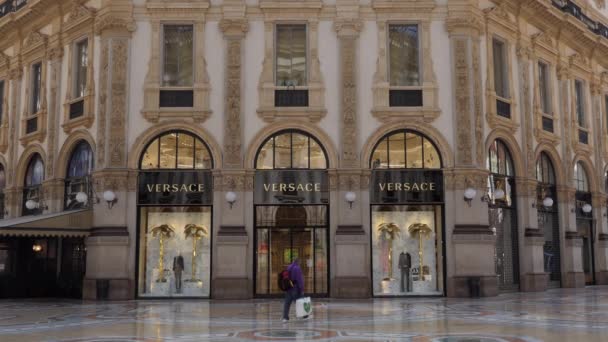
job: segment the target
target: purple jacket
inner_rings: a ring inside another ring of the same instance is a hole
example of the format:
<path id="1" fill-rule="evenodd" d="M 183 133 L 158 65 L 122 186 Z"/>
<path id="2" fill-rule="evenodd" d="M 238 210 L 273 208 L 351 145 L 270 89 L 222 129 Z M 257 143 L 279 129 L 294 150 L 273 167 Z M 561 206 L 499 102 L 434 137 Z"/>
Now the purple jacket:
<path id="1" fill-rule="evenodd" d="M 294 284 L 294 288 L 298 289 L 299 294 L 303 294 L 304 292 L 304 283 L 303 274 L 301 269 L 298 264 L 294 261 L 288 266 L 287 270 L 289 273 L 290 279 L 292 280 Z"/>

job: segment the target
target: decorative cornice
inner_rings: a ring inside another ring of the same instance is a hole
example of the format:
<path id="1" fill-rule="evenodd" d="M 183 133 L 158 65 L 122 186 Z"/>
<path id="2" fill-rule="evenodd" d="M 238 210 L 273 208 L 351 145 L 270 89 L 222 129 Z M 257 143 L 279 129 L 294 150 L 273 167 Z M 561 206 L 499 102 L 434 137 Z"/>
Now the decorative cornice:
<path id="1" fill-rule="evenodd" d="M 96 34 L 100 34 L 104 31 L 111 29 L 120 30 L 124 30 L 130 33 L 135 31 L 137 25 L 132 21 L 128 21 L 122 18 L 117 17 L 108 15 L 102 17 L 96 22 L 95 26 L 95 30 Z"/>
<path id="2" fill-rule="evenodd" d="M 337 33 L 339 37 L 354 37 L 358 36 L 363 26 L 362 20 L 355 18 L 344 18 L 342 19 L 337 19 L 334 24 L 334 28 Z"/>

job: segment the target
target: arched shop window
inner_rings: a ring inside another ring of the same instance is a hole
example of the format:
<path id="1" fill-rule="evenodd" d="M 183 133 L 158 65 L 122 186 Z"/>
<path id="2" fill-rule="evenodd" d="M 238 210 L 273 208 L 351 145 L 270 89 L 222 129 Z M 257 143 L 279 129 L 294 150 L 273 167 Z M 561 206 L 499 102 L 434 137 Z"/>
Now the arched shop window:
<path id="1" fill-rule="evenodd" d="M 317 139 L 304 132 L 296 131 L 283 131 L 277 133 L 266 140 L 258 151 L 256 158 L 255 168 L 260 170 L 265 169 L 325 169 L 328 167 L 327 156 L 325 151 Z"/>
<path id="2" fill-rule="evenodd" d="M 549 274 L 549 287 L 559 287 L 561 279 L 561 272 L 560 268 L 561 262 L 559 218 L 557 206 L 558 202 L 556 187 L 556 178 L 553 164 L 548 154 L 543 151 L 539 156 L 536 163 L 537 194 L 536 198 L 539 230 L 544 233 L 545 242 L 543 246 L 544 266 L 544 271 Z"/>
<path id="3" fill-rule="evenodd" d="M 326 151 L 317 139 L 304 131 L 294 130 L 286 130 L 275 133 L 263 142 L 257 152 L 255 160 L 254 210 L 255 234 L 254 238 L 256 247 L 254 270 L 255 274 L 255 296 L 281 295 L 282 291 L 277 287 L 276 274 L 287 267 L 294 259 L 299 259 L 304 278 L 304 288 L 306 293 L 322 296 L 328 295 L 329 247 L 328 243 L 329 225 L 329 209 L 328 160 Z"/>
<path id="4" fill-rule="evenodd" d="M 5 198 L 4 193 L 6 185 L 6 176 L 4 167 L 1 163 L 0 166 L 0 219 L 4 219 L 5 213 Z"/>
<path id="5" fill-rule="evenodd" d="M 414 131 L 404 130 L 392 132 L 380 140 L 375 147 L 370 162 L 370 168 L 374 169 L 379 168 L 399 169 L 404 168 L 437 169 L 441 168 L 441 159 L 436 147 L 429 139 Z"/>
<path id="6" fill-rule="evenodd" d="M 81 141 L 76 146 L 72 152 L 67 168 L 65 186 L 65 201 L 64 206 L 66 210 L 86 208 L 89 205 L 91 196 L 91 181 L 90 177 L 93 170 L 94 164 L 93 152 L 89 143 L 85 141 Z"/>
<path id="7" fill-rule="evenodd" d="M 594 239 L 594 222 L 592 210 L 592 195 L 590 191 L 589 177 L 586 169 L 580 161 L 574 165 L 574 186 L 576 190 L 575 196 L 576 218 L 577 233 L 581 237 L 583 244 L 581 249 L 583 266 L 586 284 L 592 284 L 595 282 L 594 261 L 593 249 Z"/>
<path id="8" fill-rule="evenodd" d="M 517 216 L 515 196 L 515 177 L 513 160 L 510 151 L 502 141 L 497 139 L 490 146 L 487 158 L 487 167 L 490 172 L 488 179 L 488 191 L 489 201 L 488 205 L 490 226 L 496 236 L 495 255 L 495 267 L 498 278 L 500 291 L 517 291 L 519 287 L 519 254 L 518 243 L 519 239 L 517 225 Z"/>
<path id="9" fill-rule="evenodd" d="M 138 232 L 138 297 L 210 297 L 212 215 L 213 190 L 211 170 L 213 166 L 212 155 L 206 143 L 193 134 L 185 131 L 169 131 L 155 138 L 146 146 L 140 160 L 140 171 L 138 179 L 138 206 L 140 226 Z"/>
<path id="10" fill-rule="evenodd" d="M 207 146 L 202 140 L 190 133 L 182 131 L 174 131 L 162 135 L 152 140 L 147 147 L 141 158 L 140 167 L 143 170 L 158 169 L 209 169 L 213 168 L 213 164 L 210 151 Z"/>
<path id="11" fill-rule="evenodd" d="M 42 183 L 44 179 L 44 164 L 40 155 L 36 153 L 31 158 L 28 164 L 25 176 L 23 192 L 23 200 L 22 211 L 23 215 L 32 215 L 42 213 L 43 209 L 42 200 Z M 27 201 L 31 201 L 29 206 Z"/>
<path id="12" fill-rule="evenodd" d="M 387 134 L 375 145 L 369 161 L 372 172 L 370 184 L 371 212 L 371 239 L 373 296 L 443 295 L 444 272 L 442 263 L 444 234 L 442 210 L 443 206 L 443 184 L 442 163 L 439 152 L 432 141 L 418 132 L 409 130 L 399 130 Z"/>

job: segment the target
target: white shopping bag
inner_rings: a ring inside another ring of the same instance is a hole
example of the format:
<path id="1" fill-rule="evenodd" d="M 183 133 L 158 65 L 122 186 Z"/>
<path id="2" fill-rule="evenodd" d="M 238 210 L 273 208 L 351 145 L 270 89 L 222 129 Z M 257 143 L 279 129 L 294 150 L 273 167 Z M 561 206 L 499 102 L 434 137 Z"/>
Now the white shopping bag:
<path id="1" fill-rule="evenodd" d="M 311 301 L 310 297 L 303 297 L 296 300 L 296 317 L 301 318 L 312 314 L 312 308 Z"/>

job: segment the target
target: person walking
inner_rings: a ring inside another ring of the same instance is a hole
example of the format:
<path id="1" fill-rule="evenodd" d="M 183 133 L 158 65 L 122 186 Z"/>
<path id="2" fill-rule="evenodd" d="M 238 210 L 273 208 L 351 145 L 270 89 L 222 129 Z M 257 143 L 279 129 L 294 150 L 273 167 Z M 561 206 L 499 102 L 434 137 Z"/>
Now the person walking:
<path id="1" fill-rule="evenodd" d="M 286 291 L 285 292 L 285 296 L 283 308 L 283 317 L 282 322 L 286 324 L 289 320 L 289 313 L 291 304 L 304 295 L 304 283 L 303 274 L 299 264 L 300 262 L 298 258 L 297 258 L 288 266 L 287 270 L 288 274 L 293 286 Z M 307 319 L 308 315 L 302 318 Z"/>

